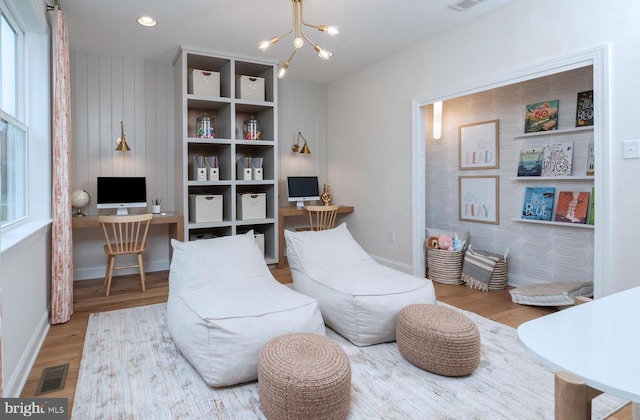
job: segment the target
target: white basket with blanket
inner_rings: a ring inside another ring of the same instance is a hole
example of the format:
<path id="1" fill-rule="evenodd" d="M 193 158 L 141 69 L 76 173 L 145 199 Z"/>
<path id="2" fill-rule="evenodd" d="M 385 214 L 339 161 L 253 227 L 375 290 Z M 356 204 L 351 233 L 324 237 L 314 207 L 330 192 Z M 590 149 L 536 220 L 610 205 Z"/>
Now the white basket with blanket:
<path id="1" fill-rule="evenodd" d="M 507 253 L 501 255 L 481 250 L 475 250 L 470 246 L 466 252 L 464 258 L 461 277 L 463 282 L 470 288 L 483 291 L 496 291 L 503 290 L 507 284 Z"/>

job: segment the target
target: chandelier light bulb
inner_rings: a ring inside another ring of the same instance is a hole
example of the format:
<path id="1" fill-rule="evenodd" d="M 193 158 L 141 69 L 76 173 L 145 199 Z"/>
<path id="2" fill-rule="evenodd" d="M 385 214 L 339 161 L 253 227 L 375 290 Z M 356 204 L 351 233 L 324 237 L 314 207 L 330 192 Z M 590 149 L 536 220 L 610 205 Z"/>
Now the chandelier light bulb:
<path id="1" fill-rule="evenodd" d="M 328 60 L 332 55 L 332 53 L 326 50 L 322 49 L 321 48 L 318 52 L 318 57 L 322 58 L 320 59 Z"/>
<path id="2" fill-rule="evenodd" d="M 268 47 L 272 44 L 268 41 L 262 41 L 259 45 L 259 49 L 264 51 L 264 50 L 268 49 Z"/>
<path id="3" fill-rule="evenodd" d="M 279 71 L 278 74 L 278 78 L 280 79 L 284 78 L 284 77 L 286 73 L 286 68 L 282 67 Z"/>
<path id="4" fill-rule="evenodd" d="M 301 48 L 304 44 L 304 40 L 300 37 L 296 37 L 293 42 L 294 47 L 297 48 Z"/>
<path id="5" fill-rule="evenodd" d="M 330 36 L 335 36 L 339 34 L 339 28 L 335 26 L 329 26 L 326 31 Z"/>

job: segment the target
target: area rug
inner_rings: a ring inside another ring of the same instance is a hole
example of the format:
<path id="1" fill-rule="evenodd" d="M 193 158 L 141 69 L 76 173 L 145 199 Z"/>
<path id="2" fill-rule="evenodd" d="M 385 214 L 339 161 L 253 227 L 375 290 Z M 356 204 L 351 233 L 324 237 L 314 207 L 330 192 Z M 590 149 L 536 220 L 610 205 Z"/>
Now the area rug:
<path id="1" fill-rule="evenodd" d="M 87 329 L 72 414 L 72 419 L 265 419 L 260 408 L 257 382 L 218 389 L 207 387 L 198 374 L 182 356 L 173 343 L 166 326 L 166 303 L 92 314 Z M 481 364 L 471 376 L 459 378 L 448 378 L 426 372 L 410 364 L 399 353 L 395 342 L 360 348 L 353 345 L 328 328 L 327 335 L 341 345 L 349 356 L 352 369 L 352 405 L 349 419 L 550 419 L 554 416 L 553 373 L 530 357 L 519 343 L 514 329 L 463 310 L 478 325 L 481 335 Z M 593 401 L 593 418 L 603 418 L 626 402 L 610 395 L 601 395 Z"/>

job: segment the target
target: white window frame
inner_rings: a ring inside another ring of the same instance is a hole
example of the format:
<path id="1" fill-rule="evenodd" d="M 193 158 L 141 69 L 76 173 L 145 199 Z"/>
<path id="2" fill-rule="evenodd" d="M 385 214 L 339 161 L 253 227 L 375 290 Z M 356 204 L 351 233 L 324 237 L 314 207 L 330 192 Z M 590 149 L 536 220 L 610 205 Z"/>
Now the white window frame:
<path id="1" fill-rule="evenodd" d="M 0 228 L 0 252 L 3 257 L 7 251 L 22 243 L 26 244 L 33 235 L 42 233 L 45 228 L 51 224 L 51 69 L 51 34 L 50 22 L 40 0 L 0 0 L 0 9 L 12 26 L 20 35 L 18 50 L 19 58 L 18 70 L 17 115 L 14 119 L 27 128 L 27 158 L 26 193 L 27 217 Z"/>

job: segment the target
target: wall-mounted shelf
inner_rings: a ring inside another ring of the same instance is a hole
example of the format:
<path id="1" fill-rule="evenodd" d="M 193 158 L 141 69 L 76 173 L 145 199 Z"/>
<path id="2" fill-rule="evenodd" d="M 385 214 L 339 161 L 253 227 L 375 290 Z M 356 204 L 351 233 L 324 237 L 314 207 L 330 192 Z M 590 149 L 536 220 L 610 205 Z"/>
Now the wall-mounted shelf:
<path id="1" fill-rule="evenodd" d="M 546 181 L 551 181 L 555 182 L 560 181 L 593 181 L 595 176 L 559 176 L 553 177 L 531 176 L 521 176 L 519 177 L 511 177 L 512 181 L 532 182 L 539 181 L 543 182 Z"/>
<path id="2" fill-rule="evenodd" d="M 578 127 L 562 129 L 543 131 L 513 135 L 513 138 L 524 138 L 554 135 L 570 134 L 571 133 L 587 131 L 593 131 L 593 126 L 589 126 L 587 127 Z"/>
<path id="3" fill-rule="evenodd" d="M 537 220 L 525 219 L 519 219 L 515 218 L 511 221 L 518 222 L 538 224 L 542 224 L 555 226 L 570 227 L 579 228 L 594 229 L 594 225 L 587 224 L 573 223 L 569 223 L 550 221 Z"/>

